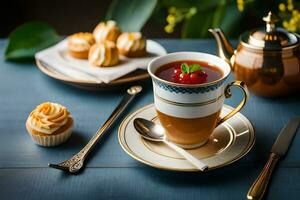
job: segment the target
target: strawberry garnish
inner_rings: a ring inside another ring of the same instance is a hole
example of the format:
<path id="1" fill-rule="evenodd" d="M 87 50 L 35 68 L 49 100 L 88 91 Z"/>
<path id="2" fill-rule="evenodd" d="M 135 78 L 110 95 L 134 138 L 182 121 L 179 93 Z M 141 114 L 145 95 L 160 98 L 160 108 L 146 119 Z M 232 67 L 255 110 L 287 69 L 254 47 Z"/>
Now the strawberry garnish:
<path id="1" fill-rule="evenodd" d="M 179 67 L 174 69 L 173 76 L 173 78 L 172 78 L 175 83 L 186 84 L 198 84 L 205 83 L 206 81 L 207 75 L 201 66 L 197 64 L 193 64 L 189 65 L 186 63 L 182 63 L 180 69 Z"/>

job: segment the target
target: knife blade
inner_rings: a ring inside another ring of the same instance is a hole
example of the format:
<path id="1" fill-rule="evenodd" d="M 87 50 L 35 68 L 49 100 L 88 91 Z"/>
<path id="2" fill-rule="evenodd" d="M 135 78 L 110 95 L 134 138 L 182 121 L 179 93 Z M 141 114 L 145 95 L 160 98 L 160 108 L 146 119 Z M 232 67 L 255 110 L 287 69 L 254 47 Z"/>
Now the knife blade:
<path id="1" fill-rule="evenodd" d="M 298 126 L 300 121 L 300 118 L 293 118 L 285 125 L 281 131 L 272 147 L 271 152 L 281 156 L 285 155 L 292 141 L 294 136 L 297 131 Z"/>
<path id="2" fill-rule="evenodd" d="M 285 155 L 291 143 L 298 128 L 300 120 L 300 116 L 295 118 L 291 119 L 284 127 L 281 131 L 272 147 L 270 156 L 262 171 L 253 184 L 249 190 L 247 196 L 248 199 L 254 200 L 258 200 L 262 199 L 265 192 L 272 173 L 276 165 L 276 164 L 280 158 L 281 157 Z"/>

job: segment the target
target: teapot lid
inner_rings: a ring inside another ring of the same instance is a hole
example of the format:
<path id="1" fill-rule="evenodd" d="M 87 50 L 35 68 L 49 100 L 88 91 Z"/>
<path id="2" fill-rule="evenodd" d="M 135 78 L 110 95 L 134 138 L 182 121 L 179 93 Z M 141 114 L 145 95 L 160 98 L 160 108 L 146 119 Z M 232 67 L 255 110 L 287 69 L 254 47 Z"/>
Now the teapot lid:
<path id="1" fill-rule="evenodd" d="M 278 20 L 278 18 L 270 11 L 267 16 L 263 17 L 263 19 L 266 23 L 266 28 L 263 28 L 255 29 L 249 32 L 244 33 L 241 37 L 241 41 L 246 44 L 250 46 L 250 48 L 262 49 L 267 50 L 280 50 L 286 47 L 289 47 L 294 45 L 298 43 L 299 41 L 298 37 L 284 29 L 275 27 L 275 24 Z"/>

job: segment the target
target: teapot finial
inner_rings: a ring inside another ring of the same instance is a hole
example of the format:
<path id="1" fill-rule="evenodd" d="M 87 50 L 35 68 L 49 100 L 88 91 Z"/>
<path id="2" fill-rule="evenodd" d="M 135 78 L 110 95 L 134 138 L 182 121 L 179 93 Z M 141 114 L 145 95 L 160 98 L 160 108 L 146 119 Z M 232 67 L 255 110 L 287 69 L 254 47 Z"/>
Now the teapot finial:
<path id="1" fill-rule="evenodd" d="M 275 24 L 278 20 L 278 18 L 270 11 L 269 11 L 267 16 L 263 17 L 263 19 L 266 23 L 266 31 L 269 32 L 273 32 L 275 29 Z"/>

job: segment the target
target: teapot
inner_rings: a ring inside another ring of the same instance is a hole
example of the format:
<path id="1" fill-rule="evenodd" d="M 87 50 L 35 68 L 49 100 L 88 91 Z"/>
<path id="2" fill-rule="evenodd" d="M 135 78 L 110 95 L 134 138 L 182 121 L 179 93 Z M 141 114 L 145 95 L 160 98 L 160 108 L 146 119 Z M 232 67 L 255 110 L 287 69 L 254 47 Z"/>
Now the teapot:
<path id="1" fill-rule="evenodd" d="M 244 33 L 240 36 L 238 46 L 235 51 L 232 46 L 225 36 L 221 29 L 217 28 L 208 30 L 214 35 L 217 43 L 218 55 L 229 63 L 236 79 L 239 80 L 245 81 L 250 91 L 260 96 L 269 97 L 273 97 L 284 96 L 300 90 L 300 37 L 296 34 L 291 33 L 284 29 L 275 27 L 275 23 L 279 20 L 270 11 L 267 16 L 262 18 L 266 23 L 266 28 L 258 28 Z"/>

